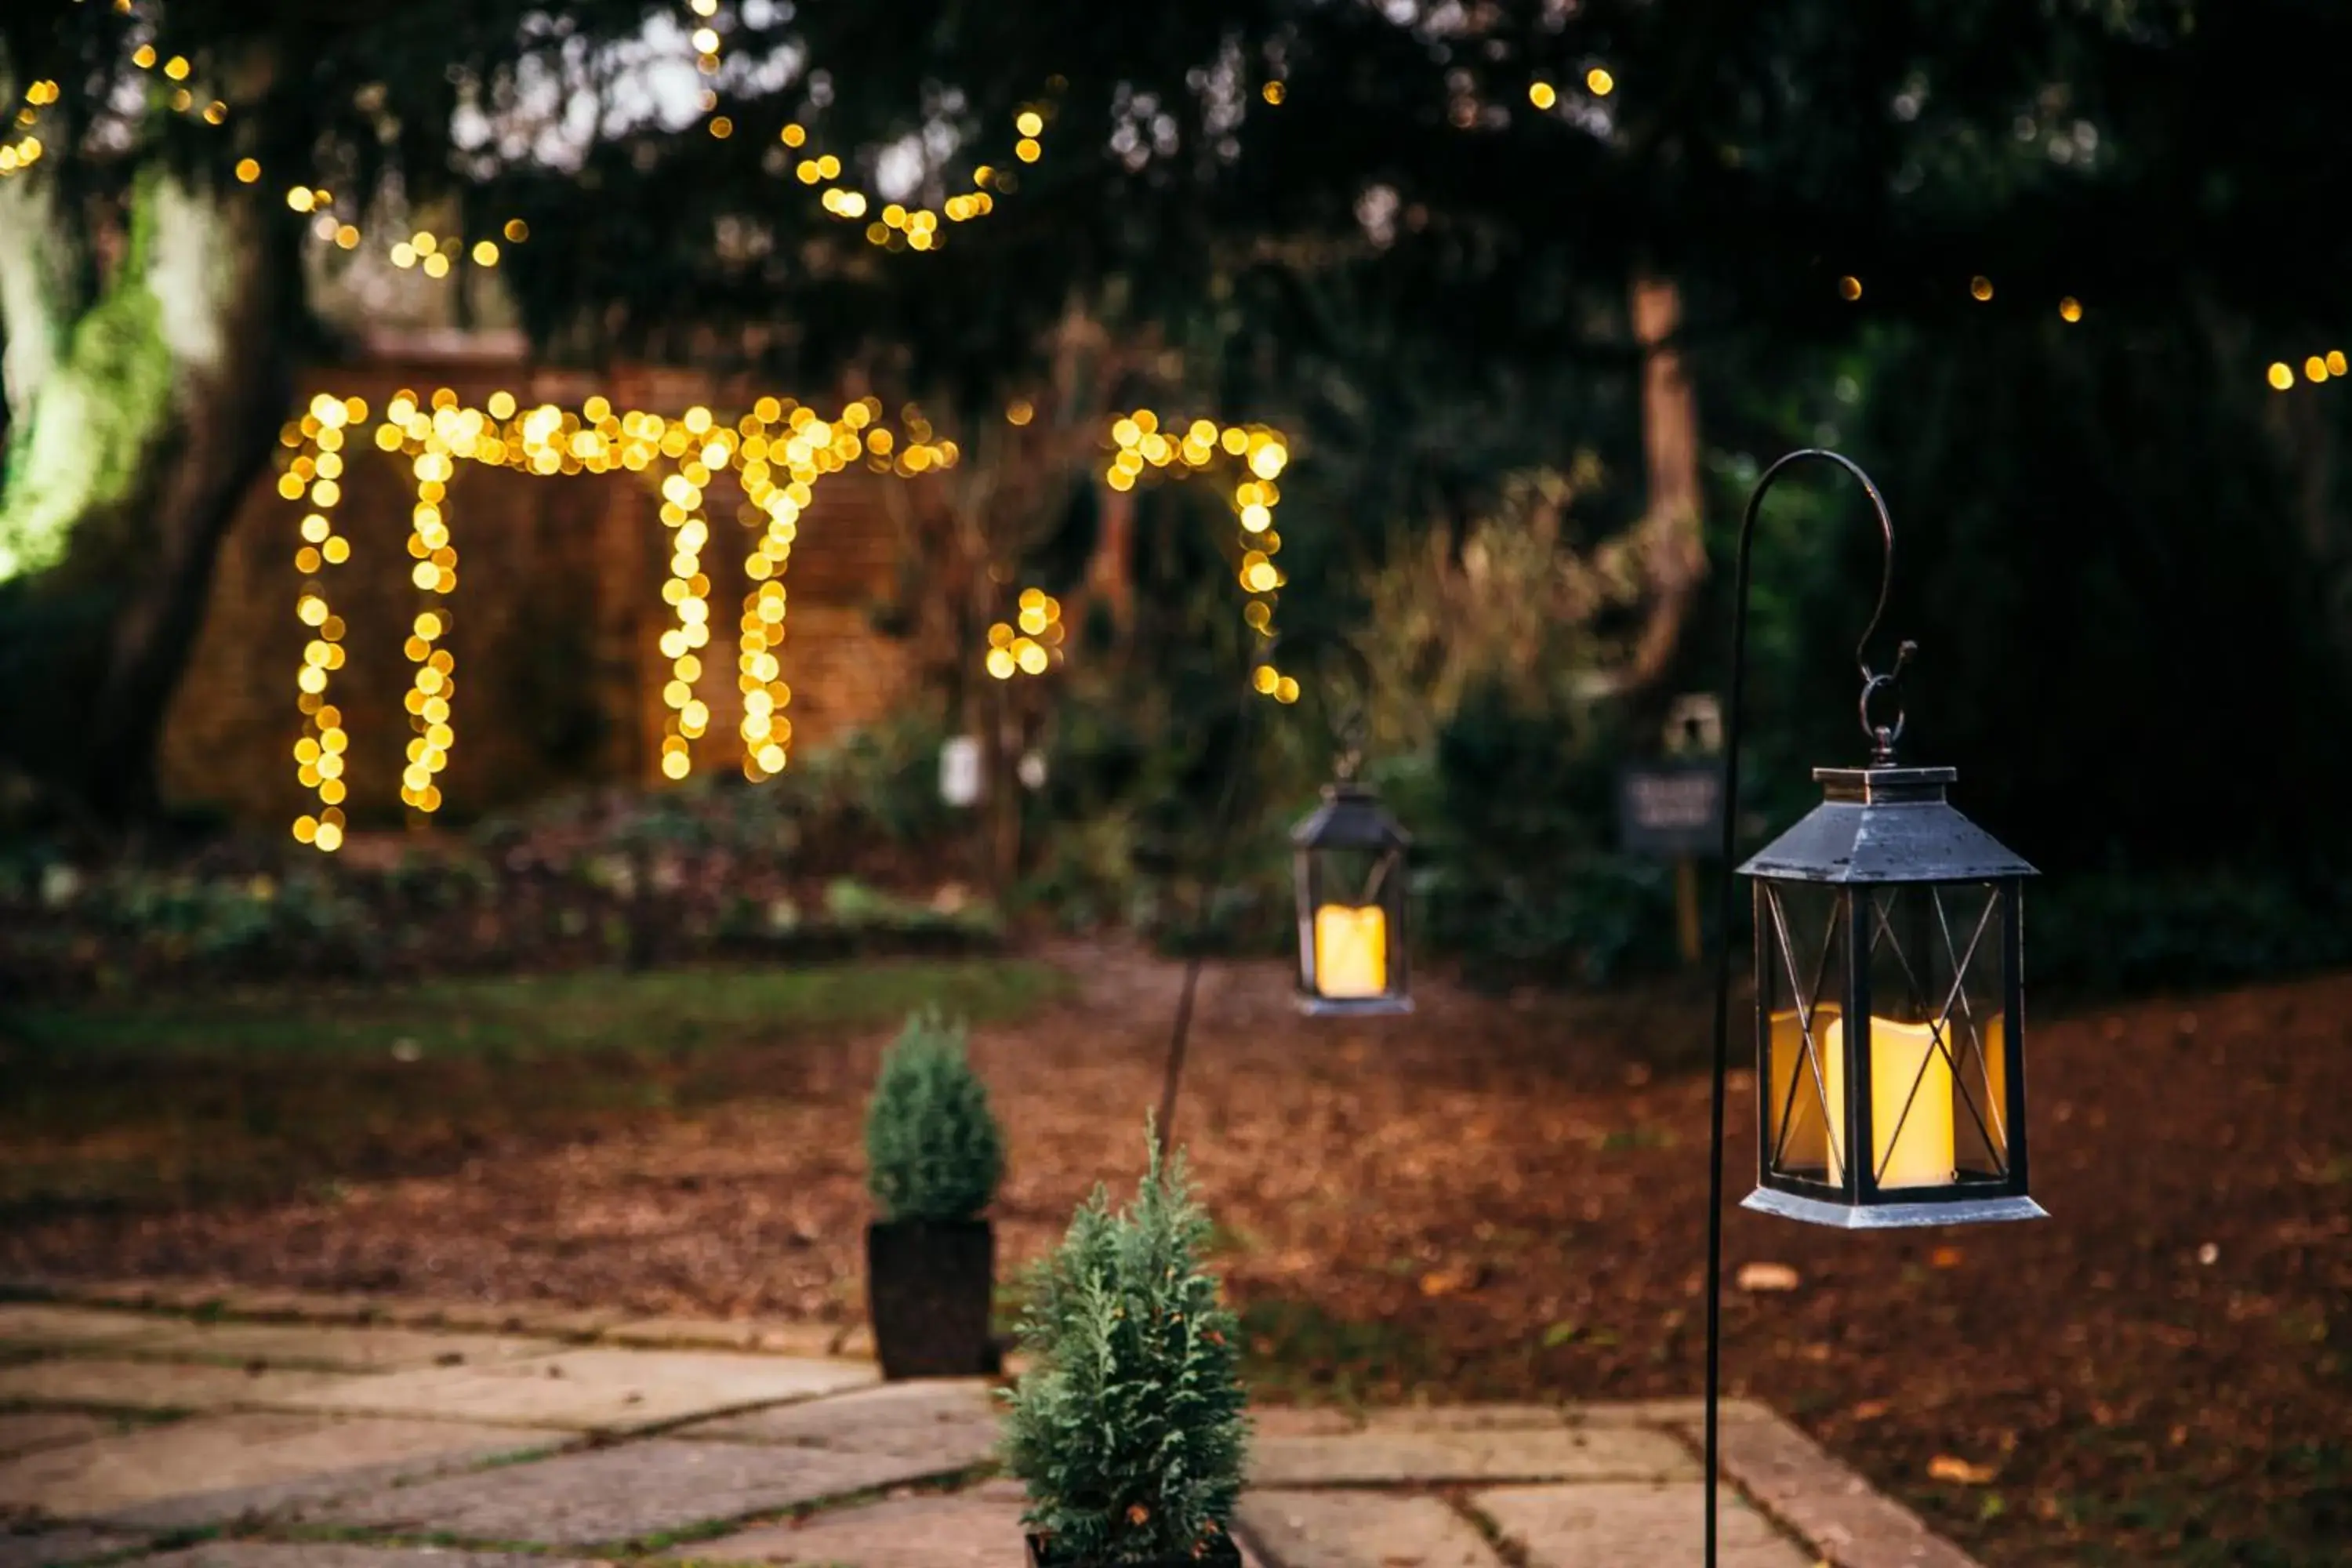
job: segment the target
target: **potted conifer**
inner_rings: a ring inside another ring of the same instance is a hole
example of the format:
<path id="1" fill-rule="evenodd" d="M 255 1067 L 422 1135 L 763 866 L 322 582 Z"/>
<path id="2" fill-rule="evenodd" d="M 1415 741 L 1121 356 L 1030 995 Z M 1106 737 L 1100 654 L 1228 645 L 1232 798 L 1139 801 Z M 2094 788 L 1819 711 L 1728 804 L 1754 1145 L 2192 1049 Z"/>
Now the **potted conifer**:
<path id="1" fill-rule="evenodd" d="M 868 1312 L 877 1355 L 887 1378 L 981 1375 L 996 1371 L 998 1359 L 989 1331 L 993 1294 L 993 1232 L 982 1215 L 1003 1173 L 1003 1139 L 983 1084 L 970 1066 L 966 1029 L 931 1011 L 912 1015 L 883 1059 L 866 1123 L 869 1189 L 878 1214 L 867 1230 Z"/>
<path id="2" fill-rule="evenodd" d="M 1190 1195 L 1181 1153 L 1163 1165 L 1154 1140 L 1150 1163 L 1134 1202 L 1114 1215 L 1100 1186 L 1077 1212 L 1060 1248 L 1037 1269 L 1020 1336 L 1032 1365 L 1007 1395 L 1006 1453 L 1009 1468 L 1026 1486 L 1029 1554 L 1034 1568 L 1237 1568 L 1241 1557 L 1229 1529 L 1240 1489 L 1248 1426 L 1238 1375 L 1238 1323 L 1221 1301 L 1220 1281 L 1200 1265 L 1210 1222 Z"/>

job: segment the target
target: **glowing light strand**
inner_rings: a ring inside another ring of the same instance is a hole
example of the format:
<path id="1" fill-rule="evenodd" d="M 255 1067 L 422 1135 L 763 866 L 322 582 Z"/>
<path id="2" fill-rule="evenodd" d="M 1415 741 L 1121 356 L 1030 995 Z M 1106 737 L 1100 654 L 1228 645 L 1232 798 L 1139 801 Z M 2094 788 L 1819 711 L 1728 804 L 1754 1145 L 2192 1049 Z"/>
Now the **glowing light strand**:
<path id="1" fill-rule="evenodd" d="M 624 471 L 658 479 L 661 522 L 671 532 L 671 570 L 663 590 L 677 616 L 660 640 L 671 669 L 659 765 L 666 778 L 683 779 L 692 772 L 691 747 L 712 721 L 703 688 L 711 587 L 701 563 L 710 541 L 707 490 L 718 473 L 736 470 L 747 499 L 739 520 L 753 530 L 738 649 L 746 774 L 758 780 L 781 773 L 789 762 L 791 688 L 781 677 L 786 601 L 782 579 L 815 482 L 862 459 L 871 472 L 906 478 L 957 464 L 957 443 L 937 438 L 918 407 L 902 410 L 903 438 L 880 423 L 883 405 L 870 397 L 847 405 L 829 421 L 792 400 L 764 396 L 730 429 L 699 405 L 674 420 L 644 410 L 616 413 L 604 396 L 589 396 L 576 413 L 548 405 L 522 411 L 510 393 L 495 391 L 478 410 L 444 386 L 423 404 L 407 389 L 393 397 L 373 438 L 381 452 L 404 458 L 416 490 L 408 544 L 412 581 L 424 600 L 404 648 L 414 668 L 405 703 L 412 727 L 401 799 L 427 818 L 443 805 L 437 779 L 454 745 L 455 657 L 447 646 L 459 563 L 448 522 L 447 490 L 463 461 L 542 476 Z M 343 665 L 342 622 L 331 614 L 316 573 L 349 559 L 350 546 L 326 519 L 341 494 L 345 433 L 366 416 L 365 404 L 320 395 L 283 439 L 295 451 L 278 487 L 286 500 L 308 501 L 297 565 L 306 577 L 296 607 L 304 624 L 317 629 L 298 679 L 306 731 L 297 749 L 298 775 L 327 808 L 293 825 L 297 839 L 331 852 L 343 842 L 349 740 L 338 710 L 324 701 L 328 673 Z"/>
<path id="2" fill-rule="evenodd" d="M 1243 471 L 1230 496 L 1240 529 L 1237 580 L 1246 597 L 1243 613 L 1247 625 L 1262 637 L 1273 637 L 1275 607 L 1286 578 L 1275 562 L 1283 542 L 1271 524 L 1281 496 L 1277 480 L 1288 463 L 1288 444 L 1278 431 L 1263 425 L 1218 426 L 1214 421 L 1197 417 L 1179 434 L 1171 424 L 1164 429 L 1155 411 L 1142 407 L 1112 421 L 1109 435 L 1113 454 L 1104 478 L 1113 490 L 1129 491 L 1146 475 L 1159 470 L 1182 479 L 1222 459 Z M 1257 665 L 1253 677 L 1257 691 L 1285 703 L 1297 700 L 1299 683 L 1269 662 Z"/>

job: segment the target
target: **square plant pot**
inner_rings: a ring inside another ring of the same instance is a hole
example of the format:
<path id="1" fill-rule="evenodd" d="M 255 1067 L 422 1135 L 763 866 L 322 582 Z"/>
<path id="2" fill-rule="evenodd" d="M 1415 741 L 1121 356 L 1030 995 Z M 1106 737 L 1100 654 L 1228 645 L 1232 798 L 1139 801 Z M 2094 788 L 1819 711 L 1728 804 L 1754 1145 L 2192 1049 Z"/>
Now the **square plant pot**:
<path id="1" fill-rule="evenodd" d="M 887 1379 L 993 1375 L 1001 1361 L 990 1331 L 994 1283 L 992 1227 L 986 1220 L 958 1222 L 897 1221 L 870 1224 L 866 1233 L 868 1310 L 877 1354 Z"/>
<path id="2" fill-rule="evenodd" d="M 1118 1564 L 1118 1568 L 1240 1568 L 1242 1560 L 1238 1546 L 1230 1533 L 1223 1533 L 1202 1547 L 1198 1555 L 1185 1554 Z M 1046 1547 L 1036 1534 L 1024 1534 L 1031 1568 L 1108 1568 L 1108 1564 L 1093 1563 L 1057 1553 Z"/>

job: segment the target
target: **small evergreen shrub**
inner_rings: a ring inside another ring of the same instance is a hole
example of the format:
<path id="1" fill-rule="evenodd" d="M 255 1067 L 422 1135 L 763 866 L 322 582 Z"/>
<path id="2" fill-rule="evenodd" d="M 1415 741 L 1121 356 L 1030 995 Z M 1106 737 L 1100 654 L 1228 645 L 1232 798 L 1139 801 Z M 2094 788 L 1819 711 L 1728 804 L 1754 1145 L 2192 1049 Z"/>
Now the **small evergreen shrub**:
<path id="1" fill-rule="evenodd" d="M 1024 1518 L 1055 1563 L 1130 1563 L 1201 1556 L 1224 1538 L 1240 1490 L 1248 1423 L 1238 1377 L 1239 1322 L 1221 1302 L 1219 1280 L 1199 1264 L 1211 1223 L 1190 1195 L 1181 1153 L 1164 1166 L 1155 1150 L 1134 1202 L 1114 1215 L 1100 1185 L 1078 1210 L 1062 1245 L 1036 1271 L 1021 1326 L 1021 1343 L 1034 1363 L 1007 1397 L 1007 1463 L 1027 1488 L 1031 1504 Z"/>
<path id="2" fill-rule="evenodd" d="M 912 1015 L 884 1057 L 866 1122 L 869 1190 L 885 1221 L 958 1222 L 976 1218 L 991 1201 L 1004 1169 L 1002 1131 L 990 1106 L 986 1087 L 969 1065 L 965 1026 L 950 1024 L 934 1008 Z"/>

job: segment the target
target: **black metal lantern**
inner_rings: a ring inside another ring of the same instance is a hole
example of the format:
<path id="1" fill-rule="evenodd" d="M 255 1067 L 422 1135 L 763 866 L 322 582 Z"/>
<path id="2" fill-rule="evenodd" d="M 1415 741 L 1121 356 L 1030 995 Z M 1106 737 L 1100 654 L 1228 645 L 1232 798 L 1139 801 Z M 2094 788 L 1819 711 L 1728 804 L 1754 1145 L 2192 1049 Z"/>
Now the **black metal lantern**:
<path id="1" fill-rule="evenodd" d="M 1412 1009 L 1405 943 L 1405 854 L 1411 840 L 1371 790 L 1343 772 L 1339 780 L 1324 786 L 1319 805 L 1292 828 L 1298 942 L 1297 994 L 1301 1011 L 1310 1016 L 1363 1016 L 1409 1013 Z"/>
<path id="2" fill-rule="evenodd" d="M 1753 882 L 1758 999 L 1759 1184 L 1746 1206 L 1811 1223 L 1865 1228 L 2041 1217 L 2044 1212 L 2027 1194 L 2021 1012 L 2021 882 L 2035 870 L 1946 802 L 1954 769 L 1897 766 L 1892 754 L 1900 724 L 1878 731 L 1871 766 L 1815 769 L 1824 802 L 1738 869 Z"/>

